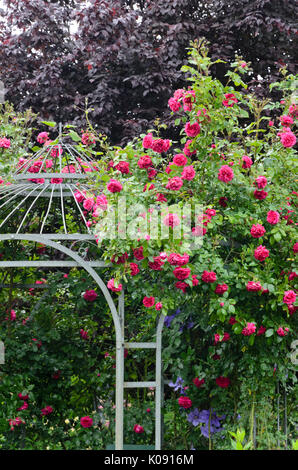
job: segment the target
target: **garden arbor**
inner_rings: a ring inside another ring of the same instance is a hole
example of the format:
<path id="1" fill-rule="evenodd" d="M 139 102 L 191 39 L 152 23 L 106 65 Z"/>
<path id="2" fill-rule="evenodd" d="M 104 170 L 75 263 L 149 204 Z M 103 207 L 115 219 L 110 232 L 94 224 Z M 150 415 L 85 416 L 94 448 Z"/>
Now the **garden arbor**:
<path id="1" fill-rule="evenodd" d="M 126 342 L 124 336 L 124 291 L 119 296 L 117 308 L 109 292 L 98 271 L 109 266 L 105 261 L 96 259 L 96 256 L 91 256 L 86 244 L 96 245 L 95 235 L 91 231 L 76 195 L 91 192 L 98 164 L 85 153 L 79 152 L 77 148 L 65 142 L 60 138 L 52 144 L 45 144 L 43 148 L 30 158 L 20 160 L 8 184 L 3 182 L 0 187 L 0 241 L 2 245 L 8 244 L 14 246 L 21 242 L 41 244 L 50 249 L 51 259 L 20 259 L 21 250 L 16 247 L 14 259 L 0 259 L 0 268 L 61 268 L 74 267 L 83 268 L 93 279 L 107 302 L 113 318 L 116 336 L 116 408 L 115 449 L 123 450 L 123 402 L 125 388 L 155 387 L 155 449 L 161 449 L 161 411 L 163 388 L 161 358 L 161 338 L 164 319 L 163 315 L 158 319 L 155 342 L 139 343 Z M 135 348 L 152 349 L 156 351 L 156 375 L 154 382 L 124 382 L 124 348 Z M 13 288 L 31 288 L 30 284 L 14 284 Z M 9 285 L 2 284 L 3 289 Z"/>

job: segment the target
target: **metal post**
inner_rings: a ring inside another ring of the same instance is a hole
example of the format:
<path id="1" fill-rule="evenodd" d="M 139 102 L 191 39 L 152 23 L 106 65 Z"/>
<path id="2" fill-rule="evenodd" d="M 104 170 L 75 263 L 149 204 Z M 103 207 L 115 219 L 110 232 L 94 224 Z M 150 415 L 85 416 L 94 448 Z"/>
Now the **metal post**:
<path id="1" fill-rule="evenodd" d="M 118 306 L 118 313 L 120 322 L 120 326 L 116 324 L 116 413 L 115 436 L 115 450 L 123 450 L 123 415 L 124 393 L 124 293 L 123 289 L 119 297 Z"/>
<path id="2" fill-rule="evenodd" d="M 165 318 L 162 314 L 158 322 L 156 333 L 156 377 L 155 400 L 155 450 L 161 450 L 162 428 L 161 422 L 162 420 L 161 410 L 163 385 L 162 382 L 162 359 L 161 355 L 162 347 L 162 330 Z"/>

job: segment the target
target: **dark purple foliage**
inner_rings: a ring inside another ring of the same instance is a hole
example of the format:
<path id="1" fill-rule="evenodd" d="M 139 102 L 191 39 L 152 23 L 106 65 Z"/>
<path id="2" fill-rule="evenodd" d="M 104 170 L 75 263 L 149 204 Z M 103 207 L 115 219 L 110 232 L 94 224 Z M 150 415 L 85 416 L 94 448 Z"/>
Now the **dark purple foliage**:
<path id="1" fill-rule="evenodd" d="M 31 107 L 44 119 L 75 123 L 82 127 L 86 127 L 84 116 L 85 103 L 87 98 L 91 119 L 100 131 L 110 136 L 112 143 L 122 143 L 145 131 L 158 115 L 170 125 L 170 133 L 175 131 L 167 102 L 174 89 L 185 86 L 184 76 L 179 70 L 187 59 L 186 48 L 191 40 L 204 36 L 210 41 L 210 50 L 213 57 L 229 60 L 237 53 L 252 62 L 253 72 L 251 86 L 260 94 L 266 94 L 268 82 L 276 80 L 279 67 L 285 62 L 293 72 L 295 25 L 295 2 L 288 0 L 216 0 L 167 0 L 119 1 L 91 0 L 87 3 L 79 0 L 5 0 L 0 21 L 0 77 L 8 91 L 6 97 L 19 110 Z M 219 64 L 215 66 L 216 76 L 224 81 L 225 65 Z M 259 88 L 258 73 L 264 78 Z M 71 26 L 74 21 L 78 25 L 77 32 Z"/>

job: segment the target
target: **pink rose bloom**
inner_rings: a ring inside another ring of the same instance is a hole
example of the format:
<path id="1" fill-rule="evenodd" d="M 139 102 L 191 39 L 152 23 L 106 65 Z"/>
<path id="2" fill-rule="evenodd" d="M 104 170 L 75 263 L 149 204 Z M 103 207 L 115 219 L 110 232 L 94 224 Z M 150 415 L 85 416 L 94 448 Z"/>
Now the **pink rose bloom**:
<path id="1" fill-rule="evenodd" d="M 183 105 L 184 111 L 191 111 L 192 109 L 192 103 L 194 103 L 196 101 L 195 92 L 194 90 L 187 90 L 189 91 L 185 91 L 182 101 L 183 101 Z"/>
<path id="2" fill-rule="evenodd" d="M 167 198 L 162 194 L 161 193 L 157 193 L 156 196 L 157 201 L 160 202 L 167 202 Z"/>
<path id="3" fill-rule="evenodd" d="M 173 272 L 174 276 L 179 280 L 184 280 L 188 278 L 191 272 L 190 268 L 176 267 Z"/>
<path id="4" fill-rule="evenodd" d="M 220 169 L 218 173 L 218 179 L 221 181 L 226 183 L 230 181 L 234 178 L 234 174 L 232 169 L 227 165 L 223 165 Z"/>
<path id="5" fill-rule="evenodd" d="M 266 191 L 260 190 L 261 191 L 255 190 L 254 193 L 254 197 L 259 200 L 262 200 L 266 198 L 268 194 Z"/>
<path id="6" fill-rule="evenodd" d="M 15 321 L 16 319 L 16 314 L 15 310 L 12 309 L 10 313 L 10 319 L 11 321 Z"/>
<path id="7" fill-rule="evenodd" d="M 223 388 L 227 388 L 230 384 L 230 379 L 227 377 L 220 376 L 216 378 L 216 383 L 219 387 Z"/>
<path id="8" fill-rule="evenodd" d="M 257 238 L 259 238 L 263 236 L 266 232 L 265 228 L 260 224 L 254 224 L 251 228 L 250 234 L 251 232 L 252 237 Z"/>
<path id="9" fill-rule="evenodd" d="M 181 176 L 182 179 L 189 181 L 193 180 L 196 174 L 196 173 L 192 165 L 188 166 L 185 166 L 183 169 Z"/>
<path id="10" fill-rule="evenodd" d="M 224 95 L 225 97 L 225 98 L 222 102 L 222 104 L 226 107 L 233 107 L 235 103 L 239 102 L 233 93 L 228 93 Z"/>
<path id="11" fill-rule="evenodd" d="M 179 177 L 174 177 L 169 179 L 167 184 L 166 187 L 167 189 L 176 191 L 180 189 L 183 185 L 183 180 Z"/>
<path id="12" fill-rule="evenodd" d="M 185 253 L 183 254 L 185 255 L 181 255 L 177 253 L 171 253 L 168 257 L 167 256 L 169 264 L 170 264 L 174 266 L 182 266 L 188 263 L 189 261 L 189 255 Z"/>
<path id="13" fill-rule="evenodd" d="M 19 411 L 25 410 L 28 409 L 28 405 L 29 406 L 27 402 L 25 401 L 24 401 L 22 406 L 16 409 Z"/>
<path id="14" fill-rule="evenodd" d="M 261 286 L 260 282 L 256 281 L 258 282 L 253 281 L 249 281 L 246 286 L 247 291 L 260 291 L 262 290 L 262 286 Z"/>
<path id="15" fill-rule="evenodd" d="M 257 177 L 255 182 L 257 185 L 259 189 L 263 189 L 267 184 L 267 178 L 264 176 L 260 176 L 258 177 Z"/>
<path id="16" fill-rule="evenodd" d="M 52 178 L 51 180 L 51 184 L 59 184 L 63 183 L 63 179 L 61 178 Z"/>
<path id="17" fill-rule="evenodd" d="M 286 326 L 285 328 L 279 327 L 276 332 L 277 332 L 278 335 L 282 337 L 286 336 L 288 333 L 289 330 Z"/>
<path id="18" fill-rule="evenodd" d="M 296 253 L 298 252 L 298 242 L 296 242 L 293 247 L 293 252 Z"/>
<path id="19" fill-rule="evenodd" d="M 274 121 L 270 120 L 268 123 L 268 124 L 271 128 L 274 124 Z"/>
<path id="20" fill-rule="evenodd" d="M 83 293 L 83 298 L 87 301 L 93 302 L 91 301 L 93 301 L 97 298 L 98 294 L 93 290 L 86 290 L 84 294 Z"/>
<path id="21" fill-rule="evenodd" d="M 120 171 L 123 174 L 129 174 L 129 162 L 123 161 L 121 161 L 115 166 L 116 170 Z"/>
<path id="22" fill-rule="evenodd" d="M 80 423 L 83 428 L 88 428 L 92 427 L 93 423 L 93 419 L 91 417 L 87 416 L 80 418 Z"/>
<path id="23" fill-rule="evenodd" d="M 228 290 L 228 288 L 227 284 L 219 284 L 216 286 L 215 293 L 221 295 Z"/>
<path id="24" fill-rule="evenodd" d="M 102 194 L 102 195 L 97 196 L 96 199 L 96 205 L 102 208 L 107 206 L 108 202 L 106 196 Z"/>
<path id="25" fill-rule="evenodd" d="M 282 126 L 289 126 L 293 124 L 293 122 L 294 122 L 292 117 L 288 115 L 284 115 L 280 117 L 280 121 Z"/>
<path id="26" fill-rule="evenodd" d="M 144 429 L 141 425 L 137 424 L 135 424 L 133 428 L 134 432 L 138 434 L 144 433 L 145 430 Z"/>
<path id="27" fill-rule="evenodd" d="M 109 280 L 107 284 L 108 289 L 112 290 L 114 292 L 120 292 L 122 289 L 122 284 L 118 284 L 117 288 L 115 285 L 115 279 L 113 278 Z"/>
<path id="28" fill-rule="evenodd" d="M 154 260 L 153 262 L 149 262 L 148 265 L 150 269 L 158 271 L 162 270 L 163 264 L 164 264 L 163 261 L 160 256 L 156 256 L 155 258 L 154 256 Z"/>
<path id="29" fill-rule="evenodd" d="M 146 295 L 143 299 L 143 305 L 147 308 L 149 308 L 153 306 L 155 302 L 155 297 L 146 297 Z"/>
<path id="30" fill-rule="evenodd" d="M 95 143 L 95 136 L 93 134 L 86 132 L 87 133 L 83 133 L 82 136 L 81 140 L 84 145 L 90 145 Z"/>
<path id="31" fill-rule="evenodd" d="M 183 149 L 185 155 L 189 157 L 196 154 L 196 150 L 192 151 L 189 150 L 189 147 L 192 142 L 192 140 L 187 140 Z"/>
<path id="32" fill-rule="evenodd" d="M 204 270 L 201 277 L 202 281 L 208 283 L 212 283 L 216 281 L 217 277 L 216 278 L 216 273 L 212 271 L 210 272 Z"/>
<path id="33" fill-rule="evenodd" d="M 175 112 L 179 111 L 180 107 L 181 107 L 181 103 L 174 98 L 172 97 L 168 100 L 168 104 L 170 108 L 173 112 Z"/>
<path id="34" fill-rule="evenodd" d="M 147 149 L 151 148 L 153 140 L 153 137 L 151 133 L 147 134 L 143 139 L 143 143 L 142 141 L 143 148 Z"/>
<path id="35" fill-rule="evenodd" d="M 143 189 L 143 193 L 144 192 L 148 190 L 149 191 L 154 189 L 155 187 L 155 185 L 153 184 L 148 183 L 146 184 L 145 185 Z"/>
<path id="36" fill-rule="evenodd" d="M 84 192 L 81 192 L 77 190 L 74 195 L 76 200 L 80 203 L 84 201 L 85 197 L 85 196 Z"/>
<path id="37" fill-rule="evenodd" d="M 118 255 L 117 256 L 117 261 L 115 261 L 115 257 L 116 255 L 113 255 L 110 262 L 115 263 L 119 265 L 120 264 L 124 264 L 128 258 L 128 255 L 126 251 L 124 254 Z"/>
<path id="38" fill-rule="evenodd" d="M 184 294 L 185 292 L 186 294 L 186 290 L 188 286 L 188 284 L 185 284 L 187 283 L 181 281 L 177 281 L 175 284 L 175 287 L 178 289 L 182 290 Z"/>
<path id="39" fill-rule="evenodd" d="M 289 129 L 288 131 L 280 134 L 280 139 L 282 144 L 285 148 L 289 148 L 294 146 L 296 143 L 296 137 Z"/>
<path id="40" fill-rule="evenodd" d="M 192 380 L 194 384 L 197 388 L 200 388 L 205 382 L 205 380 L 204 379 L 200 379 L 197 377 Z"/>
<path id="41" fill-rule="evenodd" d="M 208 208 L 206 211 L 206 215 L 210 217 L 214 217 L 216 214 L 216 210 Z"/>
<path id="42" fill-rule="evenodd" d="M 72 173 L 72 174 L 76 173 L 76 169 L 74 165 L 67 165 L 69 166 L 65 166 L 62 170 L 62 173 Z M 53 162 L 53 160 L 46 160 L 46 165 L 47 169 L 49 167 L 48 164 L 50 164 L 52 168 Z"/>
<path id="43" fill-rule="evenodd" d="M 135 263 L 131 262 L 130 265 L 131 275 L 133 276 L 137 275 L 140 271 L 138 265 Z"/>
<path id="44" fill-rule="evenodd" d="M 53 412 L 53 408 L 51 406 L 47 406 L 41 410 L 41 415 L 46 416 L 52 413 Z"/>
<path id="45" fill-rule="evenodd" d="M 80 329 L 80 334 L 81 338 L 86 340 L 89 339 L 88 332 L 86 330 Z"/>
<path id="46" fill-rule="evenodd" d="M 263 261 L 268 257 L 269 257 L 269 250 L 264 246 L 260 245 L 255 249 L 254 254 L 255 259 L 256 259 L 262 262 Z"/>
<path id="47" fill-rule="evenodd" d="M 197 275 L 192 275 L 192 284 L 194 287 L 198 285 L 199 284 L 199 280 L 197 279 Z"/>
<path id="48" fill-rule="evenodd" d="M 164 140 L 162 139 L 157 139 L 153 140 L 151 147 L 152 150 L 158 153 L 161 153 L 165 151 L 165 147 Z"/>
<path id="49" fill-rule="evenodd" d="M 50 153 L 51 157 L 55 158 L 61 155 L 62 155 L 63 151 L 62 147 L 58 145 L 55 146 L 54 145 Z"/>
<path id="50" fill-rule="evenodd" d="M 143 248 L 142 246 L 133 250 L 134 257 L 138 260 L 142 260 L 144 259 L 143 252 Z"/>
<path id="51" fill-rule="evenodd" d="M 107 185 L 107 189 L 112 193 L 120 192 L 123 188 L 121 183 L 118 181 L 114 179 L 111 179 Z"/>
<path id="52" fill-rule="evenodd" d="M 22 400 L 28 400 L 29 399 L 29 395 L 27 393 L 26 395 L 22 395 L 22 393 L 18 393 L 18 397 Z"/>
<path id="53" fill-rule="evenodd" d="M 93 208 L 94 204 L 94 199 L 90 197 L 91 198 L 86 198 L 83 203 L 83 207 L 88 211 L 89 211 Z"/>
<path id="54" fill-rule="evenodd" d="M 10 147 L 11 143 L 10 139 L 5 138 L 1 138 L 0 141 L 0 148 L 8 148 Z"/>
<path id="55" fill-rule="evenodd" d="M 186 156 L 183 154 L 176 154 L 173 159 L 173 163 L 178 166 L 184 166 L 186 165 L 188 161 Z"/>
<path id="56" fill-rule="evenodd" d="M 165 139 L 163 142 L 164 149 L 162 150 L 165 152 L 167 152 L 169 149 L 171 145 L 171 141 L 169 139 Z"/>
<path id="57" fill-rule="evenodd" d="M 283 302 L 289 305 L 290 304 L 294 304 L 296 300 L 296 295 L 294 291 L 290 290 L 284 292 Z"/>
<path id="58" fill-rule="evenodd" d="M 289 281 L 291 281 L 297 277 L 297 276 L 296 272 L 290 272 L 288 276 Z"/>
<path id="59" fill-rule="evenodd" d="M 256 327 L 255 323 L 249 322 L 248 322 L 246 326 L 242 331 L 242 334 L 246 336 L 249 336 L 255 333 L 256 329 Z"/>
<path id="60" fill-rule="evenodd" d="M 266 327 L 265 327 L 261 325 L 257 333 L 257 336 L 259 336 L 265 333 L 266 331 Z"/>
<path id="61" fill-rule="evenodd" d="M 164 225 L 169 226 L 167 227 L 172 227 L 179 226 L 180 222 L 180 220 L 177 214 L 170 213 L 166 215 L 163 220 Z"/>
<path id="62" fill-rule="evenodd" d="M 157 171 L 153 168 L 148 168 L 147 171 L 148 177 L 149 179 L 153 179 L 157 174 Z"/>
<path id="63" fill-rule="evenodd" d="M 47 142 L 49 139 L 49 134 L 46 132 L 42 132 L 38 134 L 37 138 L 37 142 L 41 144 Z"/>
<path id="64" fill-rule="evenodd" d="M 242 163 L 243 161 L 242 168 L 247 169 L 251 167 L 253 163 L 252 159 L 249 157 L 245 155 L 242 158 Z"/>
<path id="65" fill-rule="evenodd" d="M 144 169 L 148 168 L 152 166 L 152 161 L 150 157 L 151 156 L 145 155 L 139 159 L 137 163 L 140 169 Z"/>
<path id="66" fill-rule="evenodd" d="M 273 225 L 277 224 L 279 222 L 280 216 L 278 212 L 270 210 L 267 214 L 267 222 Z"/>
<path id="67" fill-rule="evenodd" d="M 198 122 L 196 122 L 192 124 L 189 122 L 187 122 L 185 126 L 185 131 L 187 135 L 187 136 L 192 137 L 196 137 L 200 132 L 200 126 Z"/>
<path id="68" fill-rule="evenodd" d="M 185 396 L 180 396 L 178 400 L 178 402 L 179 406 L 185 409 L 189 409 L 192 405 L 192 401 L 189 397 Z"/>
<path id="69" fill-rule="evenodd" d="M 184 96 L 185 90 L 183 89 L 177 89 L 174 93 L 174 97 L 177 101 L 178 100 Z"/>
<path id="70" fill-rule="evenodd" d="M 157 311 L 161 310 L 162 308 L 162 304 L 163 303 L 160 302 L 156 303 L 155 308 Z"/>

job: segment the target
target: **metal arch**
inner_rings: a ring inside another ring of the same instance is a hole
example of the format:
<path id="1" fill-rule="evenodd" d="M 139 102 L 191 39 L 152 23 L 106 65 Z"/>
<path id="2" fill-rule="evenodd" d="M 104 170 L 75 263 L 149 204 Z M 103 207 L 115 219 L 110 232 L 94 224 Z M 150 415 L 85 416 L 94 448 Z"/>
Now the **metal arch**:
<path id="1" fill-rule="evenodd" d="M 118 315 L 117 310 L 110 294 L 106 286 L 100 277 L 92 267 L 83 259 L 71 250 L 63 245 L 53 241 L 46 237 L 41 235 L 21 234 L 17 234 L 13 235 L 9 234 L 0 234 L 0 240 L 23 240 L 35 242 L 50 246 L 55 249 L 66 254 L 70 257 L 86 270 L 95 281 L 100 288 L 110 308 L 115 327 L 116 337 L 116 413 L 115 446 L 117 450 L 123 450 L 123 401 L 124 363 L 124 343 L 122 339 L 122 327 L 120 319 Z M 123 291 L 119 301 L 119 312 L 124 319 L 124 294 Z"/>
<path id="2" fill-rule="evenodd" d="M 122 289 L 118 303 L 118 312 L 111 296 L 105 284 L 91 265 L 91 263 L 86 261 L 70 249 L 61 244 L 54 241 L 49 236 L 34 234 L 0 234 L 0 240 L 25 240 L 44 244 L 64 253 L 74 260 L 78 265 L 85 269 L 96 282 L 105 298 L 110 308 L 115 328 L 116 338 L 116 415 L 115 438 L 115 450 L 123 450 L 123 418 L 124 388 L 147 387 L 155 386 L 155 449 L 160 451 L 162 443 L 162 415 L 161 410 L 163 403 L 164 388 L 162 374 L 162 360 L 161 356 L 162 348 L 162 331 L 165 318 L 162 314 L 158 320 L 156 331 L 156 343 L 125 343 L 124 334 L 124 292 Z M 156 367 L 155 382 L 124 382 L 124 351 L 125 347 L 136 348 L 151 348 L 156 349 Z M 61 266 L 69 264 L 69 261 L 61 262 Z M 46 264 L 51 262 L 44 262 Z M 106 267 L 104 265 L 99 267 Z"/>

